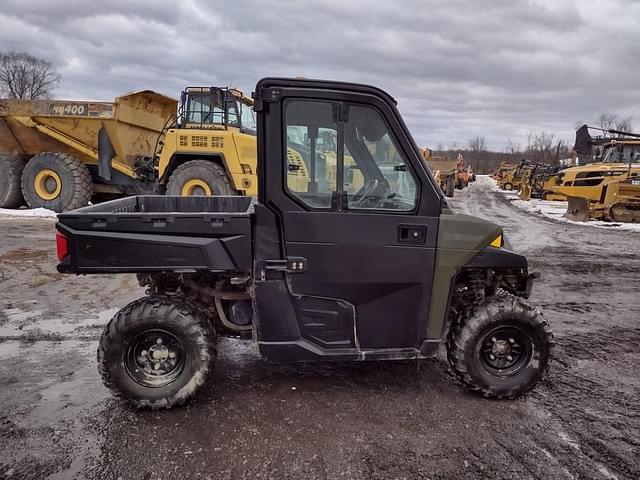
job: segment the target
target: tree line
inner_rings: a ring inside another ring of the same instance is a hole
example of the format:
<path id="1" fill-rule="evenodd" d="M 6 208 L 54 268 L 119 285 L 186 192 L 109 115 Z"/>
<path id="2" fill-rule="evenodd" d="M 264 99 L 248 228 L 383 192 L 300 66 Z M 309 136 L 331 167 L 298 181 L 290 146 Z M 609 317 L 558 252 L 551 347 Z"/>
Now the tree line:
<path id="1" fill-rule="evenodd" d="M 495 170 L 501 162 L 517 163 L 526 160 L 536 163 L 540 163 L 552 165 L 559 165 L 563 160 L 572 158 L 573 152 L 573 145 L 562 139 L 558 138 L 552 133 L 541 131 L 539 132 L 528 132 L 525 147 L 508 140 L 504 151 L 492 151 L 487 148 L 487 142 L 485 136 L 477 136 L 468 140 L 466 144 L 459 145 L 455 142 L 446 148 L 440 143 L 434 151 L 434 154 L 447 156 L 454 159 L 459 152 L 463 154 L 466 165 L 470 165 L 477 174 L 488 174 Z M 623 117 L 610 113 L 602 113 L 596 120 L 593 125 L 606 130 L 614 129 L 620 131 L 631 132 L 633 128 L 633 117 Z"/>

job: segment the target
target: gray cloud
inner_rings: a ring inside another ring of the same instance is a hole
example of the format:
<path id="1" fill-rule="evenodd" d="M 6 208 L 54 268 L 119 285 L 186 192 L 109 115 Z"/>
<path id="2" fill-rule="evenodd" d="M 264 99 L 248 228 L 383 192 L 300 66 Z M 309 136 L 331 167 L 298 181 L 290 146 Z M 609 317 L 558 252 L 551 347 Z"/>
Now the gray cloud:
<path id="1" fill-rule="evenodd" d="M 640 3 L 621 0 L 598 1 L 476 1 L 470 0 L 381 2 L 374 0 L 329 0 L 304 2 L 239 0 L 234 1 L 104 0 L 100 2 L 37 0 L 5 0 L 0 15 L 0 49 L 26 51 L 54 62 L 63 76 L 57 97 L 108 100 L 121 93 L 138 88 L 152 88 L 176 97 L 185 85 L 234 84 L 249 92 L 261 76 L 303 76 L 372 83 L 393 94 L 419 145 L 466 144 L 468 139 L 483 134 L 492 148 L 502 148 L 509 140 L 525 145 L 527 132 L 545 130 L 571 142 L 576 122 L 591 122 L 604 111 L 640 119 L 638 70 L 635 59 L 640 55 Z"/>

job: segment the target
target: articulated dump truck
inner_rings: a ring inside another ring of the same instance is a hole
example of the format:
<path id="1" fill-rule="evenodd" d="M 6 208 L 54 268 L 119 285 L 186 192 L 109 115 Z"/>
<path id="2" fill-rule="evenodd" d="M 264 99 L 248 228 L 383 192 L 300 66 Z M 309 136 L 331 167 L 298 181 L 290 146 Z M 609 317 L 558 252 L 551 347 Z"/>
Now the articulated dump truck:
<path id="1" fill-rule="evenodd" d="M 26 203 L 29 207 L 44 207 L 59 212 L 85 206 L 92 200 L 135 194 L 164 193 L 175 195 L 256 195 L 256 144 L 251 100 L 235 89 L 214 87 L 190 87 L 183 91 L 180 101 L 149 90 L 135 92 L 118 97 L 112 102 L 29 100 L 0 100 L 0 208 L 16 208 Z"/>
<path id="2" fill-rule="evenodd" d="M 456 188 L 459 182 L 458 178 L 459 172 L 457 160 L 450 160 L 445 156 L 439 156 L 433 155 L 432 151 L 428 148 L 425 148 L 422 152 L 423 157 L 427 165 L 433 173 L 435 179 L 443 193 L 448 197 L 453 197 Z"/>

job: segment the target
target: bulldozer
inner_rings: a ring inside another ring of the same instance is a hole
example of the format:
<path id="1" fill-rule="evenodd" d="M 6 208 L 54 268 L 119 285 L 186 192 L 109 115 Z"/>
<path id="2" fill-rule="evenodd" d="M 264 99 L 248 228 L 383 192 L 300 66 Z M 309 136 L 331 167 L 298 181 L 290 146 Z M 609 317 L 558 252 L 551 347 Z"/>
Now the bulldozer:
<path id="1" fill-rule="evenodd" d="M 626 174 L 618 177 L 608 179 L 603 183 L 601 196 L 597 201 L 582 197 L 568 197 L 568 207 L 565 217 L 575 221 L 585 222 L 591 220 L 599 220 L 629 223 L 640 223 L 640 175 L 630 177 Z"/>
<path id="2" fill-rule="evenodd" d="M 459 173 L 457 160 L 451 160 L 443 155 L 434 155 L 430 148 L 426 148 L 422 150 L 423 158 L 433 174 L 442 192 L 448 197 L 453 197 L 458 181 L 458 175 Z"/>
<path id="3" fill-rule="evenodd" d="M 97 200 L 132 194 L 165 193 L 173 195 L 257 195 L 255 123 L 253 119 L 252 101 L 236 89 L 223 87 L 188 87 L 182 93 L 180 101 L 149 90 L 137 91 L 118 97 L 112 102 L 33 100 L 0 100 L 0 208 L 17 208 L 25 203 L 30 207 L 44 207 L 59 212 L 84 206 L 92 199 Z M 303 161 L 301 152 L 289 152 L 299 160 Z"/>

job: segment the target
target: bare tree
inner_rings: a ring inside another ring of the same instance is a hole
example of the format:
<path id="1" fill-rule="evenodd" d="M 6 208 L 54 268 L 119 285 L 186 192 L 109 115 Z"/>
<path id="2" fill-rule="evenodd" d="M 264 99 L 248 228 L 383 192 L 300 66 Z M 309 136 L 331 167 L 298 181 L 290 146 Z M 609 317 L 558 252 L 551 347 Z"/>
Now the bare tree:
<path id="1" fill-rule="evenodd" d="M 37 58 L 23 52 L 0 52 L 0 93 L 14 99 L 30 99 L 51 98 L 54 90 L 60 80 L 60 76 L 53 64 L 45 60 Z"/>
<path id="2" fill-rule="evenodd" d="M 482 137 L 478 136 L 474 138 L 469 140 L 468 143 L 469 149 L 477 153 L 483 152 L 486 151 L 486 146 L 487 148 L 485 137 Z"/>
<path id="3" fill-rule="evenodd" d="M 508 137 L 507 144 L 507 145 L 505 149 L 505 153 L 514 154 L 516 154 L 520 152 L 520 145 L 518 144 L 513 143 L 511 139 L 509 138 Z"/>
<path id="4" fill-rule="evenodd" d="M 617 115 L 610 113 L 602 113 L 597 119 L 597 123 L 600 128 L 607 130 L 614 128 L 616 122 L 618 118 Z"/>
<path id="5" fill-rule="evenodd" d="M 632 121 L 633 123 L 633 118 L 631 117 L 628 117 L 624 118 L 617 118 L 614 123 L 614 128 L 617 130 L 625 132 L 631 132 L 633 128 Z"/>

